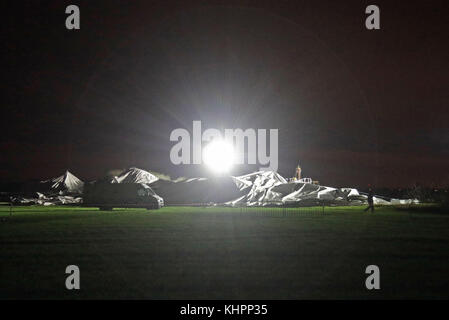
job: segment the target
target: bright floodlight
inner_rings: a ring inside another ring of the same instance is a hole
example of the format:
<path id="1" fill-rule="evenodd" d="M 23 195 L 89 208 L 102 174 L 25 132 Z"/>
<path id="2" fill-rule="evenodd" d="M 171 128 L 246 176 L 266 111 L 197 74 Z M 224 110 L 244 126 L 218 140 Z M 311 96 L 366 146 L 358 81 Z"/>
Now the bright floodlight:
<path id="1" fill-rule="evenodd" d="M 234 152 L 233 148 L 231 144 L 223 140 L 214 140 L 205 147 L 203 153 L 203 160 L 206 165 L 213 171 L 217 173 L 224 173 L 228 171 L 232 166 L 234 162 Z"/>

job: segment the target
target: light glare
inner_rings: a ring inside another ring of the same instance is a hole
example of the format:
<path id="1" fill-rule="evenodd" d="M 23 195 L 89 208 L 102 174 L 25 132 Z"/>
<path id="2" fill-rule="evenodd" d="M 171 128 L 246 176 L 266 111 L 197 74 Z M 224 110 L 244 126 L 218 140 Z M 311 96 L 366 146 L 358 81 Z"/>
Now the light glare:
<path id="1" fill-rule="evenodd" d="M 203 161 L 210 169 L 216 173 L 224 173 L 229 171 L 232 166 L 234 162 L 234 153 L 233 146 L 229 143 L 223 140 L 214 140 L 205 147 L 203 153 Z"/>

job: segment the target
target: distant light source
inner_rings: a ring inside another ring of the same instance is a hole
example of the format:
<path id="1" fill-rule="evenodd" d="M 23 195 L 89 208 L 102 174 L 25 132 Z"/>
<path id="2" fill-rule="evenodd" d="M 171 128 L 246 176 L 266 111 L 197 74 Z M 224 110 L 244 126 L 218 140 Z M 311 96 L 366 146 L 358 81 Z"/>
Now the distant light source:
<path id="1" fill-rule="evenodd" d="M 203 151 L 203 161 L 210 169 L 216 173 L 224 173 L 228 172 L 234 163 L 234 150 L 232 145 L 224 140 L 218 139 L 220 140 L 214 140 L 205 147 Z"/>

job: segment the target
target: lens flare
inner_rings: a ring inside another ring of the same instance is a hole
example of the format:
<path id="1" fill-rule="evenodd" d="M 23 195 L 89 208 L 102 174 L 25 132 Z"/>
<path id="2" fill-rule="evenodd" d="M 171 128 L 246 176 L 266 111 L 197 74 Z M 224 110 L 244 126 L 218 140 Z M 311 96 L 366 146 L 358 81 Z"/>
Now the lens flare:
<path id="1" fill-rule="evenodd" d="M 214 140 L 205 147 L 203 153 L 203 161 L 214 173 L 220 174 L 228 172 L 231 168 L 234 163 L 234 150 L 232 144 L 229 143 L 223 140 Z"/>

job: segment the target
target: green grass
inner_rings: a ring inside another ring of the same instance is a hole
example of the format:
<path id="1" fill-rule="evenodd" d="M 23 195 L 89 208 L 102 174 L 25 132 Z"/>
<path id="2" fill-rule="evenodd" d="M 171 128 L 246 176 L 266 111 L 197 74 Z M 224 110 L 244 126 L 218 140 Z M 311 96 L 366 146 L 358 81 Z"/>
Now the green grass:
<path id="1" fill-rule="evenodd" d="M 169 207 L 153 211 L 142 209 L 116 209 L 112 211 L 74 207 L 14 207 L 11 218 L 7 206 L 0 207 L 0 299 L 24 298 L 55 299 L 113 298 L 178 299 L 292 299 L 439 298 L 449 298 L 449 215 L 421 211 L 415 212 L 390 208 L 380 208 L 373 214 L 363 212 L 361 207 L 314 208 L 298 210 L 261 208 L 253 209 Z M 381 291 L 369 291 L 365 289 L 365 267 L 370 264 L 379 265 L 381 273 Z M 81 271 L 81 290 L 65 290 L 65 267 L 71 264 L 78 265 Z"/>

